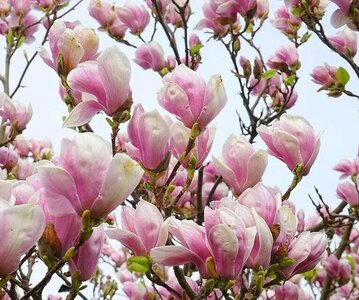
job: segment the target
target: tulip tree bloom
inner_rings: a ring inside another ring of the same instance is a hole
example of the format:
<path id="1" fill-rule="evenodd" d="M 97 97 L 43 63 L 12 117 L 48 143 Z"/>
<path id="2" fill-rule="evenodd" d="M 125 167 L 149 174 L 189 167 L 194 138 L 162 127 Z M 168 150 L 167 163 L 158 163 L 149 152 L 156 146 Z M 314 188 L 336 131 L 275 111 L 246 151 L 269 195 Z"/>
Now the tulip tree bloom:
<path id="1" fill-rule="evenodd" d="M 20 257 L 24 254 L 40 239 L 45 227 L 45 218 L 41 208 L 33 204 L 27 204 L 14 206 L 10 206 L 8 202 L 0 198 L 0 219 L 1 223 L 0 230 L 1 241 L 0 254 L 0 279 L 8 275 L 17 270 L 20 261 Z"/>
<path id="2" fill-rule="evenodd" d="M 175 115 L 186 127 L 191 128 L 197 122 L 200 129 L 204 129 L 218 114 L 222 109 L 226 103 L 227 97 L 220 75 L 213 75 L 207 84 L 199 74 L 186 66 L 181 64 L 170 73 L 163 77 L 164 87 L 161 88 L 158 94 L 158 98 L 159 104 L 169 112 Z"/>
<path id="3" fill-rule="evenodd" d="M 261 179 L 267 165 L 267 153 L 263 150 L 255 150 L 254 148 L 243 136 L 232 134 L 227 139 L 222 148 L 222 157 L 220 158 L 213 157 L 213 161 L 216 168 L 223 177 L 227 184 L 231 186 L 236 194 L 241 194 L 244 190 L 257 184 Z"/>
<path id="4" fill-rule="evenodd" d="M 291 171 L 294 171 L 298 164 L 303 164 L 302 175 L 307 175 L 318 154 L 320 146 L 320 138 L 314 134 L 313 128 L 307 120 L 302 117 L 294 115 L 283 114 L 280 119 L 273 124 L 272 128 L 269 128 L 264 125 L 259 126 L 257 130 L 260 136 L 269 148 L 269 153 L 281 160 L 285 163 Z"/>
<path id="5" fill-rule="evenodd" d="M 336 192 L 338 197 L 348 203 L 350 206 L 355 207 L 359 207 L 359 193 L 356 186 L 353 184 L 349 182 L 346 182 L 338 184 Z"/>
<path id="6" fill-rule="evenodd" d="M 39 166 L 38 170 L 41 184 L 45 191 L 45 195 L 50 213 L 54 216 L 60 217 L 75 211 L 80 217 L 85 210 L 90 210 L 92 218 L 97 219 L 103 218 L 124 201 L 137 186 L 143 175 L 143 171 L 139 165 L 125 154 L 119 153 L 112 157 L 110 144 L 95 134 L 91 133 L 77 134 L 73 140 L 64 139 L 62 142 L 58 166 L 54 165 Z"/>
<path id="7" fill-rule="evenodd" d="M 64 122 L 64 126 L 69 127 L 75 127 L 85 124 L 91 120 L 97 112 L 104 111 L 108 116 L 112 116 L 118 111 L 122 109 L 128 109 L 131 104 L 131 90 L 129 84 L 131 73 L 131 68 L 129 60 L 125 54 L 116 47 L 113 46 L 108 48 L 101 53 L 96 61 L 89 61 L 79 64 L 77 68 L 71 71 L 67 77 L 67 81 L 71 89 L 84 93 L 88 98 L 84 100 L 75 107 Z"/>
<path id="8" fill-rule="evenodd" d="M 115 239 L 134 252 L 135 255 L 140 256 L 144 256 L 148 255 L 151 249 L 155 247 L 163 246 L 167 243 L 168 234 L 167 225 L 168 221 L 164 222 L 163 217 L 156 206 L 142 199 L 138 204 L 136 209 L 126 206 L 122 207 L 121 222 L 122 220 L 122 229 L 114 227 L 106 230 L 106 234 L 112 239 Z"/>

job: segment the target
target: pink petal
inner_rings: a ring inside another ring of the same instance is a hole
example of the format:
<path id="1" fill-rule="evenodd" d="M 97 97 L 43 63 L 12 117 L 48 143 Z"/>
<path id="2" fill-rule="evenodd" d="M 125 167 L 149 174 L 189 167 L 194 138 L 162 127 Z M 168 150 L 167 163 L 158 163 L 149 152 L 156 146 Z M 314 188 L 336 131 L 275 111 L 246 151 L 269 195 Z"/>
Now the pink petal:
<path id="1" fill-rule="evenodd" d="M 285 162 L 290 170 L 293 171 L 297 164 L 303 162 L 298 141 L 294 136 L 286 132 L 278 130 L 273 133 L 273 144 L 278 151 L 280 151 L 281 156 L 278 158 Z"/>
<path id="2" fill-rule="evenodd" d="M 64 169 L 59 167 L 53 166 L 38 166 L 38 172 L 42 185 L 45 189 L 46 201 L 49 210 L 53 216 L 63 216 L 72 213 L 74 210 L 81 217 L 83 210 L 80 201 L 78 197 L 76 188 L 75 183 L 73 179 L 69 173 Z"/>
<path id="3" fill-rule="evenodd" d="M 137 222 L 134 223 L 138 235 L 142 241 L 147 251 L 148 251 L 156 246 L 161 226 L 163 223 L 163 218 L 157 207 L 147 201 L 141 200 L 138 205 L 136 209 L 135 218 Z"/>
<path id="4" fill-rule="evenodd" d="M 98 112 L 106 110 L 105 109 L 101 104 L 94 100 L 88 100 L 90 101 L 85 101 L 80 103 L 73 109 L 65 120 L 63 124 L 64 127 L 75 127 L 83 125 L 91 121 L 94 116 L 98 113 Z"/>
<path id="5" fill-rule="evenodd" d="M 210 231 L 208 235 L 208 242 L 211 248 L 212 253 L 215 263 L 217 273 L 223 278 L 232 279 L 236 276 L 235 271 L 236 260 L 239 246 L 237 238 L 233 230 L 228 226 L 224 224 L 220 224 L 213 227 Z"/>
<path id="6" fill-rule="evenodd" d="M 219 113 L 225 105 L 227 101 L 227 97 L 221 77 L 218 75 L 213 75 L 210 79 L 207 85 L 205 94 L 204 99 L 204 103 L 199 117 L 197 122 L 200 124 L 200 127 L 206 127 Z"/>
<path id="7" fill-rule="evenodd" d="M 142 168 L 136 162 L 126 155 L 122 153 L 117 153 L 112 159 L 107 171 L 97 199 L 96 199 L 91 208 L 91 215 L 95 218 L 100 218 L 104 217 L 124 201 L 134 190 L 140 181 L 144 172 Z"/>
<path id="8" fill-rule="evenodd" d="M 84 92 L 92 95 L 96 97 L 97 101 L 104 106 L 106 105 L 106 93 L 104 88 L 104 84 L 101 79 L 99 73 L 98 66 L 97 62 L 93 61 L 89 61 L 80 63 L 77 67 L 70 72 L 67 77 L 67 81 L 71 89 L 81 92 Z"/>
<path id="9" fill-rule="evenodd" d="M 139 237 L 135 234 L 131 232 L 117 228 L 111 228 L 106 230 L 106 234 L 107 234 L 109 238 L 114 239 L 118 241 L 126 247 L 134 252 L 135 255 L 139 256 L 143 256 L 147 255 L 147 252 L 142 242 Z"/>
<path id="10" fill-rule="evenodd" d="M 131 69 L 130 62 L 126 55 L 117 48 L 117 47 L 113 46 L 108 48 L 101 53 L 98 59 L 98 69 L 106 94 L 106 106 L 109 112 L 113 114 L 115 112 L 126 102 L 129 96 L 130 90 L 129 84 L 131 73 Z"/>
<path id="11" fill-rule="evenodd" d="M 45 218 L 43 213 L 39 206 L 24 204 L 26 205 L 19 205 L 11 207 L 5 207 L 0 210 L 0 218 L 1 222 L 0 231 L 1 240 L 0 255 L 0 277 L 4 277 L 15 271 L 20 261 L 20 257 L 26 252 L 40 239 L 45 227 Z"/>
<path id="12" fill-rule="evenodd" d="M 150 256 L 153 260 L 153 262 L 167 266 L 176 266 L 181 265 L 192 262 L 197 266 L 201 275 L 204 276 L 206 275 L 205 269 L 204 262 L 199 256 L 190 250 L 186 248 L 180 246 L 176 246 L 168 245 L 170 246 L 165 246 L 153 248 L 150 253 Z"/>

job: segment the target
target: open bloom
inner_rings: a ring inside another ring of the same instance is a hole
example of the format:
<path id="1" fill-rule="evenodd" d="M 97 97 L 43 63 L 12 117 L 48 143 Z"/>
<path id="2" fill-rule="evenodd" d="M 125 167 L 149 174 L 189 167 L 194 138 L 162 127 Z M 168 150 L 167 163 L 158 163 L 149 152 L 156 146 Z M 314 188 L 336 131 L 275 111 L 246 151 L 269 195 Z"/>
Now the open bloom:
<path id="1" fill-rule="evenodd" d="M 257 184 L 261 179 L 267 165 L 267 153 L 263 150 L 255 150 L 254 148 L 243 136 L 232 134 L 227 139 L 223 146 L 222 153 L 222 158 L 213 157 L 213 161 L 216 168 L 223 177 L 227 184 L 231 186 L 236 194 L 241 194 L 244 190 Z"/>
<path id="2" fill-rule="evenodd" d="M 281 116 L 280 120 L 274 123 L 271 129 L 263 125 L 259 126 L 257 131 L 269 148 L 269 153 L 286 163 L 289 169 L 293 171 L 299 163 L 303 165 L 302 175 L 307 175 L 318 154 L 320 146 L 320 141 L 318 136 L 315 136 L 313 128 L 305 118 L 294 115 L 285 114 Z"/>
<path id="3" fill-rule="evenodd" d="M 196 122 L 202 130 L 215 118 L 225 105 L 227 98 L 221 77 L 218 75 L 213 75 L 207 84 L 199 74 L 186 66 L 181 64 L 163 78 L 164 87 L 161 88 L 158 94 L 158 98 L 159 104 L 169 112 L 177 116 L 178 119 L 181 120 L 186 127 L 191 128 Z"/>
<path id="4" fill-rule="evenodd" d="M 62 216 L 70 213 L 74 210 L 80 217 L 84 210 L 90 210 L 91 216 L 95 219 L 99 219 L 103 218 L 124 201 L 135 188 L 141 179 L 144 172 L 139 165 L 125 154 L 119 153 L 112 157 L 110 144 L 97 135 L 90 133 L 82 133 L 75 136 L 74 140 L 63 139 L 62 143 L 58 166 L 52 165 L 40 166 L 38 170 L 41 184 L 44 188 L 48 207 L 51 214 L 55 216 Z"/>
<path id="5" fill-rule="evenodd" d="M 79 126 L 85 124 L 91 120 L 96 113 L 103 111 L 109 116 L 113 116 L 118 110 L 128 108 L 131 104 L 131 90 L 129 84 L 131 72 L 130 62 L 126 55 L 113 45 L 102 52 L 96 61 L 89 61 L 79 64 L 78 67 L 70 72 L 67 78 L 68 84 L 73 90 L 85 93 L 88 99 L 85 99 L 74 108 L 64 122 L 64 126 L 71 127 Z"/>
<path id="6" fill-rule="evenodd" d="M 0 219 L 1 223 L 0 230 L 0 236 L 2 237 L 0 251 L 0 279 L 8 275 L 9 275 L 17 269 L 20 261 L 20 257 L 28 251 L 40 238 L 45 227 L 45 219 L 41 209 L 37 206 L 33 204 L 26 204 L 14 206 L 10 206 L 8 202 L 0 198 Z"/>
<path id="7" fill-rule="evenodd" d="M 138 204 L 136 209 L 126 206 L 122 207 L 121 222 L 122 220 L 122 229 L 115 227 L 106 230 L 106 233 L 110 238 L 115 239 L 134 252 L 135 255 L 140 256 L 148 255 L 152 248 L 165 245 L 168 237 L 167 222 L 164 222 L 163 217 L 156 206 L 142 199 Z"/>
<path id="8" fill-rule="evenodd" d="M 300 68 L 299 57 L 298 52 L 294 45 L 290 44 L 282 46 L 275 52 L 275 54 L 270 57 L 267 62 L 267 64 L 270 68 L 277 69 L 286 73 L 288 73 L 291 71 L 295 71 L 299 69 Z"/>
<path id="9" fill-rule="evenodd" d="M 151 252 L 151 257 L 154 262 L 169 266 L 181 265 L 190 262 L 195 264 L 203 278 L 209 278 L 216 277 L 228 279 L 234 279 L 241 271 L 252 250 L 256 231 L 254 227 L 246 228 L 241 218 L 226 208 L 215 210 L 206 207 L 204 212 L 205 216 L 205 228 L 192 221 L 185 220 L 181 221 L 173 219 L 169 225 L 169 232 L 178 239 L 182 246 L 173 245 L 154 248 Z"/>
<path id="10" fill-rule="evenodd" d="M 52 59 L 44 47 L 39 48 L 39 54 L 46 64 L 47 64 L 60 74 L 66 75 L 81 62 L 92 59 L 95 55 L 97 53 L 99 41 L 97 34 L 93 29 L 83 27 L 82 25 L 76 25 L 73 29 L 67 28 L 66 24 L 60 18 L 54 22 L 49 31 L 49 43 Z"/>

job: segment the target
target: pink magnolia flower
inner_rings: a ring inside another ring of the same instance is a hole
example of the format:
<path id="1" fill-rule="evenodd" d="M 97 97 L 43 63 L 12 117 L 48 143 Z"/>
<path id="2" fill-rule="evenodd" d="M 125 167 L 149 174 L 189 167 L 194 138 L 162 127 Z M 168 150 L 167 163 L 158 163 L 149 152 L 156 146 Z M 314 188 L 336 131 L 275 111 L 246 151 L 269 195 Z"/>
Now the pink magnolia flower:
<path id="1" fill-rule="evenodd" d="M 290 13 L 286 6 L 282 6 L 276 10 L 274 16 L 274 17 L 271 21 L 272 25 L 283 33 L 290 38 L 293 38 L 301 26 L 302 20 L 298 17 L 296 17 Z"/>
<path id="2" fill-rule="evenodd" d="M 17 163 L 19 159 L 19 157 L 17 153 L 13 150 L 7 147 L 3 146 L 4 147 L 0 147 L 0 168 L 2 169 L 6 169 L 9 171 L 10 171 L 14 168 Z"/>
<path id="3" fill-rule="evenodd" d="M 322 262 L 322 264 L 325 270 L 330 277 L 337 280 L 343 280 L 348 279 L 351 277 L 351 273 L 352 269 L 351 266 L 347 260 L 338 260 L 338 258 L 333 254 L 325 258 Z"/>
<path id="4" fill-rule="evenodd" d="M 132 3 L 129 1 L 122 6 L 117 8 L 116 11 L 117 15 L 121 22 L 127 26 L 130 30 L 132 34 L 138 35 L 142 33 L 148 25 L 150 20 L 150 16 L 148 12 L 144 6 L 139 6 Z"/>
<path id="5" fill-rule="evenodd" d="M 267 187 L 263 183 L 259 182 L 252 188 L 247 188 L 240 196 L 237 200 L 237 202 L 249 208 L 254 208 L 258 215 L 262 217 L 268 225 L 275 224 L 277 212 L 281 204 L 281 198 L 280 193 L 273 188 Z"/>
<path id="6" fill-rule="evenodd" d="M 287 256 L 291 258 L 295 261 L 292 265 L 285 267 L 280 270 L 281 276 L 284 279 L 288 279 L 293 276 L 310 270 L 314 268 L 323 257 L 328 244 L 327 238 L 325 234 L 320 232 L 315 232 L 311 233 L 306 230 L 293 240 L 289 246 Z"/>
<path id="7" fill-rule="evenodd" d="M 331 24 L 336 28 L 338 28 L 346 24 L 350 29 L 354 30 L 358 30 L 357 25 L 358 27 L 358 16 L 354 14 L 354 9 L 350 9 L 353 2 L 352 0 L 331 0 L 331 2 L 334 2 L 338 7 L 338 9 L 334 11 L 331 17 Z"/>
<path id="8" fill-rule="evenodd" d="M 283 72 L 288 73 L 291 71 L 295 71 L 299 69 L 300 68 L 299 57 L 298 52 L 296 48 L 293 44 L 289 44 L 287 45 L 281 46 L 275 53 L 275 54 L 270 57 L 267 62 L 267 64 L 270 68 L 277 69 Z"/>
<path id="9" fill-rule="evenodd" d="M 0 3 L 0 15 L 2 19 L 9 15 L 10 11 L 11 11 L 11 7 L 9 1 L 10 0 L 1 0 Z"/>
<path id="10" fill-rule="evenodd" d="M 154 110 L 149 112 L 145 112 L 141 104 L 136 105 L 131 119 L 128 125 L 128 138 L 131 143 L 126 143 L 125 145 L 127 153 L 134 159 L 139 162 L 148 170 L 155 170 L 162 167 L 167 168 L 167 166 L 161 166 L 161 163 L 165 163 L 167 161 L 169 153 L 170 131 L 168 122 L 161 116 L 157 110 Z"/>
<path id="11" fill-rule="evenodd" d="M 162 46 L 158 43 L 154 41 L 151 42 L 147 44 L 144 44 L 138 47 L 135 52 L 135 57 L 134 61 L 144 69 L 147 70 L 147 69 L 151 69 L 155 71 L 159 71 L 166 66 L 166 64 L 164 56 L 164 52 Z"/>
<path id="12" fill-rule="evenodd" d="M 336 85 L 338 81 L 336 77 L 337 69 L 336 67 L 326 64 L 323 66 L 318 66 L 314 68 L 311 74 L 313 82 L 314 82 L 323 86 L 323 88 L 328 88 L 332 87 Z"/>
<path id="13" fill-rule="evenodd" d="M 275 299 L 277 300 L 296 299 L 301 299 L 300 296 L 300 290 L 299 286 L 295 284 L 290 281 L 286 281 L 282 286 L 275 286 L 274 290 L 275 294 Z"/>
<path id="14" fill-rule="evenodd" d="M 191 128 L 196 122 L 202 130 L 217 116 L 227 102 L 227 96 L 224 89 L 223 83 L 219 75 L 213 75 L 207 84 L 199 74 L 182 64 L 163 77 L 164 87 L 161 88 L 158 94 L 158 100 L 160 105 L 168 111 L 176 116 L 186 127 Z"/>
<path id="15" fill-rule="evenodd" d="M 328 37 L 328 39 L 331 44 L 336 50 L 342 54 L 350 57 L 351 58 L 355 56 L 357 52 L 357 42 L 358 44 L 357 34 L 349 28 L 345 28 L 345 29 L 337 34 L 338 35 Z"/>
<path id="16" fill-rule="evenodd" d="M 213 161 L 216 168 L 223 177 L 227 184 L 231 186 L 236 194 L 241 194 L 244 190 L 257 184 L 261 179 L 267 165 L 267 153 L 263 150 L 255 150 L 254 148 L 243 136 L 232 134 L 227 139 L 222 148 L 222 157 L 220 158 L 213 157 Z"/>
<path id="17" fill-rule="evenodd" d="M 60 6 L 65 5 L 70 1 L 68 0 L 34 0 L 34 6 L 39 9 L 47 11 L 50 11 Z"/>
<path id="18" fill-rule="evenodd" d="M 211 149 L 213 143 L 215 132 L 215 127 L 212 126 L 205 129 L 197 139 L 194 149 L 192 149 L 186 158 L 182 163 L 183 166 L 187 168 L 188 166 L 190 156 L 193 155 L 196 159 L 196 168 L 200 167 L 204 161 L 207 157 Z M 172 136 L 171 139 L 171 146 L 173 154 L 178 160 L 186 148 L 191 134 L 191 130 L 183 125 L 181 122 L 175 122 L 171 127 Z"/>
<path id="19" fill-rule="evenodd" d="M 68 75 L 67 80 L 70 87 L 74 90 L 87 94 L 88 99 L 84 100 L 74 108 L 64 122 L 64 126 L 69 127 L 75 127 L 85 124 L 91 120 L 96 113 L 103 111 L 109 116 L 113 116 L 116 112 L 129 107 L 131 100 L 131 90 L 129 84 L 131 73 L 131 69 L 129 60 L 125 54 L 116 47 L 112 46 L 101 53 L 96 61 L 89 61 L 79 64 L 77 68 L 71 71 Z"/>
<path id="20" fill-rule="evenodd" d="M 115 6 L 106 1 L 100 0 L 90 0 L 89 2 L 89 6 L 88 8 L 90 16 L 97 20 L 101 26 L 102 28 L 107 29 L 113 25 L 117 16 L 116 17 Z"/>
<path id="21" fill-rule="evenodd" d="M 183 7 L 186 2 L 186 0 L 176 0 L 176 5 L 171 1 L 169 1 L 166 14 L 166 23 L 171 24 L 176 27 L 181 27 L 183 26 L 183 22 L 178 10 L 177 6 Z M 190 16 L 191 12 L 190 3 L 188 3 L 188 4 L 185 11 L 185 17 L 186 19 Z"/>
<path id="22" fill-rule="evenodd" d="M 169 232 L 179 240 L 182 246 L 165 246 L 152 249 L 151 256 L 154 262 L 169 266 L 180 265 L 191 262 L 195 264 L 203 278 L 208 278 L 217 277 L 227 279 L 235 279 L 241 271 L 252 249 L 255 235 L 255 228 L 246 228 L 242 220 L 236 215 L 228 209 L 213 210 L 207 207 L 205 209 L 205 228 L 201 227 L 193 221 L 184 220 L 180 221 L 173 219 L 169 226 Z"/>
<path id="23" fill-rule="evenodd" d="M 343 174 L 340 177 L 341 179 L 351 176 L 359 174 L 359 156 L 358 156 L 352 161 L 351 161 L 347 159 L 342 159 L 339 163 L 335 165 L 333 169 Z"/>
<path id="24" fill-rule="evenodd" d="M 45 165 L 38 168 L 39 175 L 41 184 L 44 188 L 48 207 L 51 214 L 59 217 L 70 213 L 74 211 L 81 217 L 84 210 L 90 210 L 92 218 L 97 219 L 103 218 L 124 201 L 135 188 L 141 179 L 144 172 L 139 165 L 127 156 L 119 152 L 112 158 L 110 144 L 97 135 L 90 133 L 82 133 L 75 136 L 74 140 L 63 139 L 62 143 L 58 166 L 52 165 Z"/>
<path id="25" fill-rule="evenodd" d="M 0 231 L 0 235 L 2 238 L 0 250 L 0 279 L 8 275 L 9 275 L 17 269 L 22 255 L 26 253 L 40 238 L 45 227 L 45 219 L 41 209 L 37 206 L 33 204 L 27 204 L 14 206 L 10 206 L 8 202 L 0 198 L 0 218 L 1 222 Z"/>
<path id="26" fill-rule="evenodd" d="M 8 120 L 14 130 L 21 133 L 26 127 L 32 116 L 32 107 L 30 103 L 26 105 L 20 102 L 11 99 L 4 93 L 0 93 L 0 115 L 4 120 Z"/>
<path id="27" fill-rule="evenodd" d="M 82 245 L 78 251 L 70 261 L 69 264 L 71 272 L 80 271 L 79 279 L 85 281 L 90 279 L 94 273 L 97 268 L 99 258 L 101 253 L 101 249 L 105 239 L 105 234 L 102 226 L 94 228 L 92 235 L 89 240 L 88 240 Z"/>
<path id="28" fill-rule="evenodd" d="M 319 151 L 320 145 L 319 137 L 315 135 L 312 127 L 307 120 L 302 117 L 294 115 L 285 114 L 281 116 L 280 120 L 274 123 L 271 129 L 263 125 L 259 126 L 257 132 L 269 148 L 269 154 L 273 155 L 287 164 L 288 167 L 292 172 L 298 164 L 303 164 L 302 175 L 307 175 L 317 156 Z"/>
<path id="29" fill-rule="evenodd" d="M 120 242 L 126 247 L 133 251 L 136 256 L 145 256 L 149 254 L 152 248 L 166 245 L 168 234 L 167 225 L 168 221 L 164 222 L 163 217 L 156 206 L 142 199 L 138 204 L 136 209 L 126 206 L 122 207 L 121 221 L 122 223 L 122 229 L 115 227 L 106 230 L 106 234 L 112 239 L 114 239 Z"/>
<path id="30" fill-rule="evenodd" d="M 9 0 L 9 2 L 11 6 L 14 13 L 14 14 L 19 15 L 23 15 L 23 16 L 30 12 L 31 8 L 32 2 L 31 0 Z"/>
<path id="31" fill-rule="evenodd" d="M 228 32 L 230 28 L 229 24 L 223 24 L 223 18 L 222 20 L 216 11 L 216 5 L 214 6 L 212 5 L 214 4 L 209 1 L 208 1 L 203 4 L 202 10 L 203 10 L 204 19 L 200 20 L 198 24 L 196 25 L 195 29 L 199 30 L 202 29 L 207 28 L 211 29 L 216 36 L 221 37 L 225 36 Z M 235 19 L 235 16 L 231 16 L 234 17 Z"/>
<path id="32" fill-rule="evenodd" d="M 359 206 L 359 193 L 355 185 L 351 183 L 347 182 L 342 183 L 338 184 L 336 192 L 338 197 L 339 198 L 347 202 L 350 206 L 354 207 Z"/>
<path id="33" fill-rule="evenodd" d="M 252 10 L 256 9 L 256 0 L 229 0 L 213 1 L 214 0 L 210 1 L 212 7 L 216 9 L 216 13 L 223 17 L 227 17 L 232 19 L 235 21 L 237 17 L 236 18 L 237 13 L 244 17 Z"/>
<path id="34" fill-rule="evenodd" d="M 92 29 L 83 27 L 82 25 L 78 25 L 71 29 L 60 19 L 59 19 L 54 22 L 49 31 L 49 43 L 52 59 L 44 47 L 40 47 L 38 51 L 40 56 L 44 61 L 48 65 L 60 74 L 65 76 L 81 62 L 93 59 L 98 50 L 99 40 L 96 32 Z"/>

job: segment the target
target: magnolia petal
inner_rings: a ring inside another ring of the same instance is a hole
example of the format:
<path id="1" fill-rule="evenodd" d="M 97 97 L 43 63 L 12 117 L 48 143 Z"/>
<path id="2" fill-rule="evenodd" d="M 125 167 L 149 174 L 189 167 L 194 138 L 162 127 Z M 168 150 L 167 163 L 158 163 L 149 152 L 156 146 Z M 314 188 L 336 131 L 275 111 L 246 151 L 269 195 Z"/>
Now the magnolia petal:
<path id="1" fill-rule="evenodd" d="M 236 278 L 235 270 L 236 260 L 238 252 L 239 247 L 237 237 L 233 230 L 228 226 L 224 224 L 218 224 L 212 228 L 208 234 L 208 240 L 215 263 L 217 273 L 218 273 L 221 278 L 232 279 Z"/>
<path id="2" fill-rule="evenodd" d="M 131 250 L 138 256 L 144 256 L 148 254 L 140 238 L 135 234 L 131 232 L 117 228 L 112 228 L 108 229 L 105 231 L 108 237 L 112 239 L 114 239 L 118 241 L 126 247 Z"/>
<path id="3" fill-rule="evenodd" d="M 139 164 L 123 153 L 117 153 L 111 161 L 109 166 L 98 196 L 91 208 L 91 215 L 95 218 L 100 218 L 104 217 L 124 201 L 134 190 L 142 178 L 144 172 Z"/>
<path id="4" fill-rule="evenodd" d="M 53 166 L 38 166 L 38 172 L 41 183 L 45 190 L 46 200 L 48 208 L 52 215 L 57 216 L 62 216 L 73 212 L 74 210 L 80 217 L 82 214 L 82 207 L 80 201 L 78 197 L 76 188 L 75 183 L 73 179 L 69 173 L 64 169 L 59 167 Z"/>
<path id="5" fill-rule="evenodd" d="M 153 262 L 167 266 L 177 266 L 192 262 L 196 265 L 199 270 L 200 274 L 205 277 L 206 275 L 204 261 L 196 254 L 190 250 L 186 248 L 179 246 L 174 246 L 170 245 L 168 246 L 164 246 L 153 248 L 150 253 L 150 257 L 152 258 Z"/>
<path id="6" fill-rule="evenodd" d="M 101 79 L 98 71 L 98 67 L 97 62 L 93 61 L 87 61 L 82 63 L 81 63 L 74 69 L 69 73 L 67 77 L 67 81 L 69 85 L 73 90 L 93 95 L 97 100 L 100 103 L 104 106 L 106 105 L 106 93 L 104 88 L 104 84 Z"/>
<path id="7" fill-rule="evenodd" d="M 225 105 L 227 101 L 227 97 L 221 77 L 218 75 L 213 75 L 210 79 L 207 85 L 205 95 L 204 102 L 204 106 L 199 117 L 197 121 L 200 127 L 203 128 L 207 126 L 219 113 Z"/>
<path id="8" fill-rule="evenodd" d="M 0 231 L 0 236 L 2 237 L 0 251 L 0 278 L 10 274 L 15 271 L 18 266 L 21 256 L 29 250 L 40 238 L 45 228 L 45 218 L 43 213 L 39 206 L 26 204 L 24 205 L 19 205 L 11 207 L 3 208 L 0 211 L 0 218 L 1 222 Z"/>
<path id="9" fill-rule="evenodd" d="M 98 59 L 98 68 L 99 74 L 102 80 L 106 95 L 106 107 L 111 114 L 115 113 L 128 99 L 130 92 L 129 81 L 130 83 L 131 69 L 130 62 L 126 55 L 122 52 L 115 46 L 112 46 L 103 51 L 100 55 Z"/>
<path id="10" fill-rule="evenodd" d="M 279 130 L 278 130 L 273 133 L 272 139 L 273 137 L 273 144 L 278 151 L 280 151 L 281 156 L 276 158 L 281 159 L 288 167 L 292 172 L 298 163 L 303 163 L 302 157 L 300 151 L 300 146 L 297 139 L 289 133 Z"/>
<path id="11" fill-rule="evenodd" d="M 136 229 L 138 235 L 142 241 L 147 251 L 155 247 L 158 239 L 161 226 L 163 223 L 163 218 L 160 212 L 156 206 L 146 201 L 141 200 L 138 205 L 136 209 L 135 216 L 136 221 L 134 225 Z"/>
<path id="12" fill-rule="evenodd" d="M 73 109 L 65 120 L 63 124 L 64 127 L 74 127 L 81 126 L 91 121 L 94 116 L 98 113 L 98 112 L 106 110 L 105 109 L 101 104 L 94 100 L 88 100 L 90 101 L 85 101 L 80 103 Z"/>

